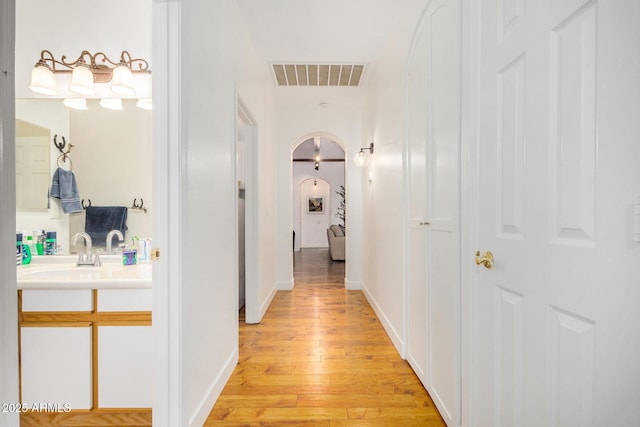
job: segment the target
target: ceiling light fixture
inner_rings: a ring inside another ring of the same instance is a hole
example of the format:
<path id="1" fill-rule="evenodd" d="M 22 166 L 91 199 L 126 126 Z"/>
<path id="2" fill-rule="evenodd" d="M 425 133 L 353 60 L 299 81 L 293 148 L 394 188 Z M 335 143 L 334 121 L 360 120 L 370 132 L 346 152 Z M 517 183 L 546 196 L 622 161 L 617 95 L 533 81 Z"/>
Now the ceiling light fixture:
<path id="1" fill-rule="evenodd" d="M 365 147 L 361 148 L 359 152 L 355 155 L 354 159 L 354 163 L 355 163 L 357 167 L 363 167 L 368 165 L 370 160 L 371 155 L 374 153 L 374 144 L 375 143 L 371 142 L 369 147 Z M 368 150 L 370 155 L 367 155 L 364 150 Z"/>
<path id="2" fill-rule="evenodd" d="M 64 55 L 58 61 L 49 50 L 42 50 L 40 59 L 33 68 L 29 87 L 33 92 L 49 95 L 55 95 L 57 90 L 55 73 L 72 73 L 70 90 L 83 95 L 90 96 L 95 94 L 94 83 L 106 83 L 111 82 L 111 90 L 119 95 L 134 96 L 135 92 L 133 74 L 141 73 L 150 74 L 147 61 L 140 58 L 132 58 L 128 51 L 122 51 L 119 62 L 112 61 L 103 52 L 91 53 L 83 49 L 77 60 L 69 62 Z"/>

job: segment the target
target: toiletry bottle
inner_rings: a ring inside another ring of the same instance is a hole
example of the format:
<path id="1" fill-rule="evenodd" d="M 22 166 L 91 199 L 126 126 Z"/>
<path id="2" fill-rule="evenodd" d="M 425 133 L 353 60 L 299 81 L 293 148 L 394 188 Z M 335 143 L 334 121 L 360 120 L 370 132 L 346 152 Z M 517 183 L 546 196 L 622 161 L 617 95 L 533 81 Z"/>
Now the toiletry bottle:
<path id="1" fill-rule="evenodd" d="M 55 254 L 56 244 L 56 232 L 52 231 L 53 232 L 46 232 L 45 253 L 47 255 L 53 255 Z"/>
<path id="2" fill-rule="evenodd" d="M 35 247 L 33 236 L 29 235 L 27 235 L 26 238 L 26 244 L 29 248 L 29 250 L 32 257 L 36 252 Z M 24 234 L 23 236 L 23 244 L 24 242 Z"/>
<path id="3" fill-rule="evenodd" d="M 21 266 L 22 262 L 22 245 L 23 247 L 22 240 L 22 233 L 17 233 L 16 238 L 16 264 Z"/>
<path id="4" fill-rule="evenodd" d="M 22 264 L 25 265 L 30 263 L 32 256 L 31 251 L 29 247 L 26 243 L 23 243 L 22 248 Z"/>
<path id="5" fill-rule="evenodd" d="M 45 243 L 46 238 L 45 235 L 45 231 L 41 230 L 38 235 L 36 244 L 37 254 L 38 255 L 44 255 Z"/>

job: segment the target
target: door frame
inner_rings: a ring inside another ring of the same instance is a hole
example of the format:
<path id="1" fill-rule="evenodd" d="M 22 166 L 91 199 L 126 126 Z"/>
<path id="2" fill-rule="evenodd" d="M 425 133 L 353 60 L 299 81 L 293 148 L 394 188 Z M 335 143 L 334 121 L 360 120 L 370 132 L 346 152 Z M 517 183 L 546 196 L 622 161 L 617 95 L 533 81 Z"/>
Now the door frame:
<path id="1" fill-rule="evenodd" d="M 16 218 L 15 138 L 15 0 L 0 1 L 0 192 L 3 202 L 0 206 L 0 240 L 5 243 L 14 241 Z M 14 403 L 19 401 L 18 368 L 18 334 L 16 274 L 12 245 L 0 245 L 0 385 L 0 402 Z M 0 427 L 19 425 L 19 412 L 5 413 L 0 411 Z"/>
<path id="2" fill-rule="evenodd" d="M 462 91 L 461 131 L 460 200 L 460 241 L 461 245 L 460 296 L 460 339 L 461 415 L 460 422 L 461 426 L 469 425 L 474 408 L 472 396 L 474 364 L 473 327 L 473 311 L 475 290 L 477 286 L 476 268 L 473 258 L 478 246 L 479 221 L 476 213 L 480 202 L 478 181 L 479 171 L 479 138 L 478 134 L 480 59 L 481 2 L 470 0 L 461 0 L 462 22 Z"/>
<path id="3" fill-rule="evenodd" d="M 153 91 L 154 97 L 153 122 L 153 196 L 154 202 L 153 231 L 154 245 L 161 249 L 161 258 L 153 263 L 153 338 L 154 368 L 153 425 L 164 426 L 177 426 L 184 425 L 182 382 L 181 339 L 182 322 L 181 281 L 181 200 L 183 152 L 180 123 L 181 99 L 180 80 L 181 48 L 180 41 L 181 25 L 179 1 L 157 0 L 152 3 L 152 54 L 154 65 Z"/>
<path id="4" fill-rule="evenodd" d="M 237 158 L 238 150 L 238 129 L 241 125 L 246 130 L 245 141 L 245 180 L 246 184 L 245 195 L 245 316 L 245 323 L 259 323 L 262 317 L 260 300 L 259 277 L 260 266 L 259 247 L 259 219 L 258 210 L 259 203 L 258 190 L 259 186 L 258 173 L 258 129 L 255 121 L 248 108 L 236 91 L 236 108 L 237 112 L 236 119 L 235 152 Z M 236 182 L 238 181 L 237 170 L 236 171 Z"/>

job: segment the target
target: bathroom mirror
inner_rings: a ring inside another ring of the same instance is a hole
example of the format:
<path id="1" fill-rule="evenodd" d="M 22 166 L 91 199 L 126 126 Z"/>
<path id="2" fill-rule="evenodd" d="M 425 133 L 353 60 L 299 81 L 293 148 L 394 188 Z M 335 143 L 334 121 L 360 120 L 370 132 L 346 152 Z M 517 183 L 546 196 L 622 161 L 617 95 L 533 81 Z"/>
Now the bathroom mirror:
<path id="1" fill-rule="evenodd" d="M 144 209 L 128 209 L 126 243 L 131 245 L 131 237 L 152 237 L 152 112 L 137 107 L 135 99 L 123 99 L 123 110 L 115 111 L 102 108 L 97 99 L 87 99 L 88 111 L 71 110 L 64 106 L 61 99 L 46 99 L 24 98 L 16 100 L 16 118 L 37 128 L 42 135 L 46 134 L 47 154 L 41 154 L 49 160 L 43 168 L 47 170 L 43 177 L 44 194 L 40 199 L 40 209 L 28 209 L 18 205 L 16 216 L 16 229 L 28 232 L 45 229 L 58 231 L 58 240 L 62 247 L 62 254 L 75 250 L 69 247 L 70 238 L 76 233 L 85 230 L 85 212 L 64 214 L 57 199 L 51 199 L 47 210 L 47 191 L 56 168 L 59 151 L 53 144 L 53 136 L 58 135 L 58 143 L 64 135 L 67 144 L 74 144 L 69 156 L 72 162 L 63 164 L 64 169 L 71 169 L 75 175 L 81 199 L 95 206 L 119 206 L 132 207 L 135 199 L 137 206 L 144 204 Z"/>

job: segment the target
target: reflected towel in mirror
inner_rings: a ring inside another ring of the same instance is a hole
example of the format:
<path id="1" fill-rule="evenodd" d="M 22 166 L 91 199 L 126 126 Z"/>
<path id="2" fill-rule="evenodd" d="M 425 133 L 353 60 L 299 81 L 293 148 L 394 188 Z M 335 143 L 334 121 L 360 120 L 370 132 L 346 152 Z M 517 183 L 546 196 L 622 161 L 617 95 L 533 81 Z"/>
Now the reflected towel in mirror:
<path id="1" fill-rule="evenodd" d="M 106 246 L 106 236 L 112 230 L 119 230 L 124 236 L 127 229 L 126 223 L 127 217 L 127 207 L 117 206 L 88 206 L 85 210 L 85 232 L 90 235 L 94 246 Z"/>
<path id="2" fill-rule="evenodd" d="M 61 206 L 64 213 L 75 213 L 83 211 L 81 204 L 77 183 L 73 172 L 58 167 L 54 173 L 50 193 L 51 197 L 61 200 Z"/>

